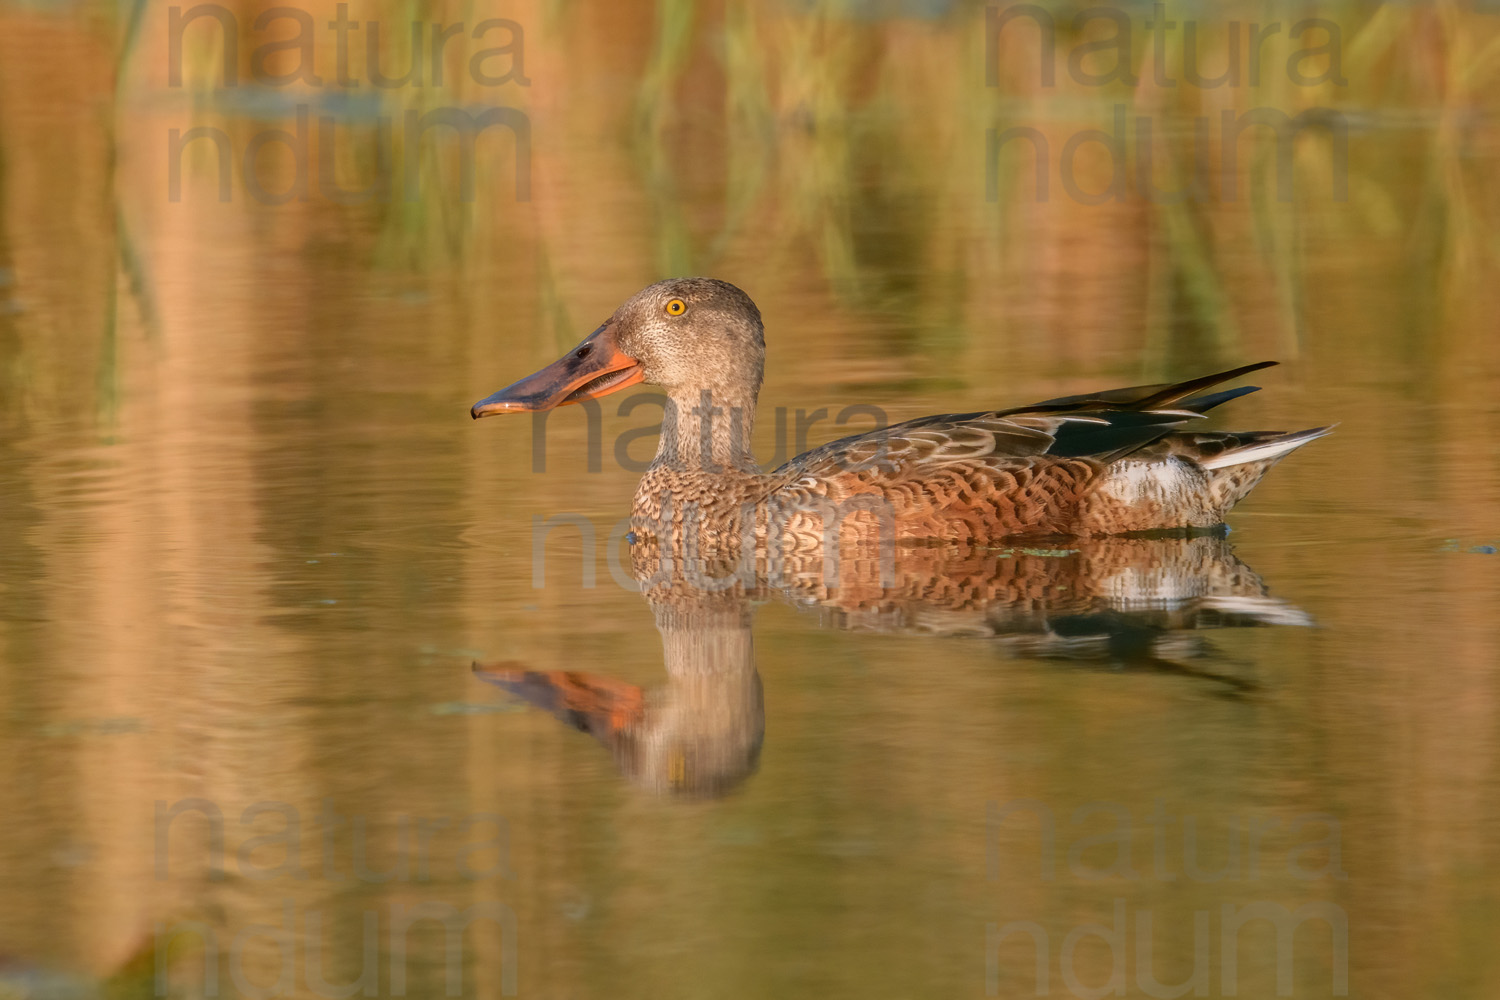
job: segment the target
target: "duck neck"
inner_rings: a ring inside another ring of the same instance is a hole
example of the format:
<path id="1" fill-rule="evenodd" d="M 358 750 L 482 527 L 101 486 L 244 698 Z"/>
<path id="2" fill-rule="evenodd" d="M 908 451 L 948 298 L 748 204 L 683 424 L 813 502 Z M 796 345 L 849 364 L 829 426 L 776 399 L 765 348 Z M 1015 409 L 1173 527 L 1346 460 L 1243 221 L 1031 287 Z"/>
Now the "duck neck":
<path id="1" fill-rule="evenodd" d="M 753 456 L 750 443 L 755 417 L 756 393 L 752 390 L 713 390 L 704 388 L 671 392 L 668 397 L 655 464 L 668 466 L 678 471 L 717 474 L 729 472 L 758 473 L 759 468 Z"/>

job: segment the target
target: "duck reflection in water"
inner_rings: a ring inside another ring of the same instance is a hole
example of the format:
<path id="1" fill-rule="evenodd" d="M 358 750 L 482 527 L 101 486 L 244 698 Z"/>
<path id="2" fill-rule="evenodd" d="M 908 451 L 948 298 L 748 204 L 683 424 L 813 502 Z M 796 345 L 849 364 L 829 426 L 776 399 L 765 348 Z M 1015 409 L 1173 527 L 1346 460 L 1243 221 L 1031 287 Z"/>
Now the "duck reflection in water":
<path id="1" fill-rule="evenodd" d="M 761 682 L 754 660 L 751 626 L 752 604 L 776 597 L 819 614 L 827 627 L 896 635 L 988 638 L 1009 655 L 1109 670 L 1138 670 L 1174 674 L 1229 698 L 1253 695 L 1258 686 L 1245 667 L 1220 654 L 1202 633 L 1212 628 L 1311 624 L 1302 610 L 1269 596 L 1261 578 L 1234 555 L 1222 533 L 1195 537 L 1082 539 L 1054 548 L 1028 546 L 985 550 L 944 546 L 899 549 L 892 564 L 847 548 L 837 576 L 830 577 L 822 559 L 792 560 L 751 580 L 713 574 L 723 567 L 675 560 L 676 572 L 663 574 L 660 554 L 648 540 L 633 547 L 633 563 L 662 639 L 667 682 L 649 690 L 606 675 L 566 671 L 532 671 L 514 663 L 475 664 L 476 675 L 598 739 L 630 781 L 655 794 L 706 797 L 723 796 L 755 772 L 766 727 Z M 703 587 L 705 577 L 730 583 L 721 589 Z"/>

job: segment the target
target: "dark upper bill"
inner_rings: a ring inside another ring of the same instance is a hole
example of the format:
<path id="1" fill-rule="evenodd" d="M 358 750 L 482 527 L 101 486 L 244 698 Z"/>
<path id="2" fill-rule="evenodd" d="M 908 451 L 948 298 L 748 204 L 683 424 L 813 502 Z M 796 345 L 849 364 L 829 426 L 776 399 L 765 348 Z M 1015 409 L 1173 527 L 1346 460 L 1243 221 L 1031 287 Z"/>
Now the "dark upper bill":
<path id="1" fill-rule="evenodd" d="M 477 402 L 471 409 L 471 417 L 476 418 L 510 412 L 542 411 L 602 396 L 641 382 L 643 374 L 639 361 L 619 350 L 614 322 L 604 324 L 564 357 L 533 374 Z"/>

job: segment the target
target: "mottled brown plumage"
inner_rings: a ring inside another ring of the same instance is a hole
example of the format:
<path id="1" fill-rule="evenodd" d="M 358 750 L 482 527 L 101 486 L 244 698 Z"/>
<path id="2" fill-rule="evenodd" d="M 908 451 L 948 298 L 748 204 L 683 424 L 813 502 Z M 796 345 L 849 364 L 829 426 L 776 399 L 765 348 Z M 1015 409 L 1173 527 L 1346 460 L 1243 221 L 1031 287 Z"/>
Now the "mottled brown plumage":
<path id="1" fill-rule="evenodd" d="M 688 540 L 707 549 L 801 551 L 840 539 L 983 543 L 1018 537 L 1093 537 L 1145 531 L 1212 528 L 1287 453 L 1330 430 L 1326 427 L 1297 432 L 1188 432 L 1182 426 L 1255 387 L 1200 394 L 1220 383 L 1275 363 L 1268 361 L 1184 382 L 1111 390 L 1002 410 L 924 417 L 821 446 L 770 472 L 761 472 L 748 447 L 765 358 L 761 314 L 745 292 L 713 278 L 685 278 L 661 282 L 640 291 L 566 358 L 474 405 L 472 416 L 545 409 L 613 392 L 642 381 L 660 385 L 668 396 L 659 453 L 638 486 L 633 506 L 638 534 Z"/>

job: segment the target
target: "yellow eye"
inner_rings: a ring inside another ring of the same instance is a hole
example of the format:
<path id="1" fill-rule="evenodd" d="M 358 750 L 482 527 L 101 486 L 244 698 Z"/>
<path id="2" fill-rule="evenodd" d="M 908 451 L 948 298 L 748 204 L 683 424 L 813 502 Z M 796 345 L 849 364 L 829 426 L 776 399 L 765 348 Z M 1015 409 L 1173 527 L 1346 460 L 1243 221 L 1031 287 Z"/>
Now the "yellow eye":
<path id="1" fill-rule="evenodd" d="M 672 298 L 666 305 L 666 310 L 669 315 L 676 316 L 684 314 L 687 308 L 686 304 L 681 298 Z"/>

